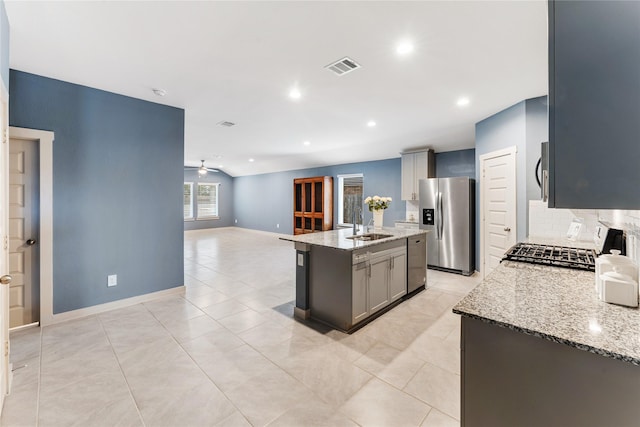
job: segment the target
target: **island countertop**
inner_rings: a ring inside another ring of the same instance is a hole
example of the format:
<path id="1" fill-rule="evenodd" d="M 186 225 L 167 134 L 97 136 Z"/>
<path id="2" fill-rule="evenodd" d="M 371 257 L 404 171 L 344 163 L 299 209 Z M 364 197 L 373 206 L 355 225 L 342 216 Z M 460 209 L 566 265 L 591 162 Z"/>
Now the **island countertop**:
<path id="1" fill-rule="evenodd" d="M 504 261 L 452 309 L 454 313 L 476 319 L 608 357 L 628 362 L 640 366 L 640 310 L 606 303 L 599 300 L 595 291 L 595 278 L 592 272 L 514 262 Z"/>
<path id="2" fill-rule="evenodd" d="M 377 240 L 370 240 L 370 241 L 354 239 L 347 239 L 354 234 L 352 228 L 346 228 L 328 231 L 282 237 L 280 239 L 294 242 L 343 250 L 350 251 L 396 240 L 403 239 L 413 236 L 427 233 L 427 230 L 384 227 L 380 229 L 371 230 L 372 233 L 383 234 L 388 234 L 390 237 Z M 357 234 L 364 234 L 360 230 Z"/>

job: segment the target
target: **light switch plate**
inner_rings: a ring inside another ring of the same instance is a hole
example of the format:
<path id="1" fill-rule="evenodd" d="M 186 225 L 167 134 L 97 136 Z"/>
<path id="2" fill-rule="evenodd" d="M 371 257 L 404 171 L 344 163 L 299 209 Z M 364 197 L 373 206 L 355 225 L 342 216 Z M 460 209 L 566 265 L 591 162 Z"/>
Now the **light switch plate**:
<path id="1" fill-rule="evenodd" d="M 298 254 L 297 257 L 297 265 L 303 267 L 304 265 L 304 258 L 303 254 Z"/>

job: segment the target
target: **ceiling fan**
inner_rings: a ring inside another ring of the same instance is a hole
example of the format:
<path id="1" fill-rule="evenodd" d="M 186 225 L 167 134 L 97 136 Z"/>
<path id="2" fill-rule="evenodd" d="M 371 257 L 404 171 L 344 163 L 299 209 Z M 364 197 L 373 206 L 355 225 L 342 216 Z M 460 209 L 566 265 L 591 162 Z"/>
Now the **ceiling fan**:
<path id="1" fill-rule="evenodd" d="M 185 169 L 196 169 L 198 170 L 198 174 L 202 176 L 206 175 L 209 172 L 219 172 L 219 170 L 211 168 L 206 167 L 204 164 L 205 160 L 201 160 L 201 166 L 185 166 Z"/>

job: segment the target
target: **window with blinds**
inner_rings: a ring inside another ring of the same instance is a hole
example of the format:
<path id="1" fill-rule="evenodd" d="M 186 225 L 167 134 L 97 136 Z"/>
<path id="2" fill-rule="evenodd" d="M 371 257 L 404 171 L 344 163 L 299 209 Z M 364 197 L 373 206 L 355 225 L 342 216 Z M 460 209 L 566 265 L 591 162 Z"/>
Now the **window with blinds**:
<path id="1" fill-rule="evenodd" d="M 218 193 L 219 183 L 197 183 L 197 218 L 199 219 L 218 218 Z"/>
<path id="2" fill-rule="evenodd" d="M 348 225 L 352 223 L 354 211 L 357 216 L 356 223 L 362 224 L 363 198 L 363 174 L 351 174 L 349 175 L 338 175 L 338 189 L 339 193 L 338 202 L 338 224 Z"/>
<path id="3" fill-rule="evenodd" d="M 193 182 L 185 182 L 184 185 L 183 199 L 184 215 L 184 219 L 193 219 Z"/>

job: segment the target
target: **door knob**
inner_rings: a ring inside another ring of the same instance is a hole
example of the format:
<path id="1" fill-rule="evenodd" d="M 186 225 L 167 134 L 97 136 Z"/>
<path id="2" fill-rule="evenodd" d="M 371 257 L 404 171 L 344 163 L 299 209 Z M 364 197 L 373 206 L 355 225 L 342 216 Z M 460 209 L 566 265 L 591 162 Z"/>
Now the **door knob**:
<path id="1" fill-rule="evenodd" d="M 36 242 L 36 240 L 32 239 L 28 239 L 25 243 L 27 244 L 25 245 L 31 246 L 35 244 Z"/>
<path id="2" fill-rule="evenodd" d="M 511 230 L 511 228 L 509 227 L 505 227 L 504 230 L 506 232 L 510 232 Z"/>
<path id="3" fill-rule="evenodd" d="M 12 276 L 10 275 L 2 275 L 4 276 L 0 277 L 0 284 L 4 285 L 8 285 L 10 284 L 12 280 Z"/>

